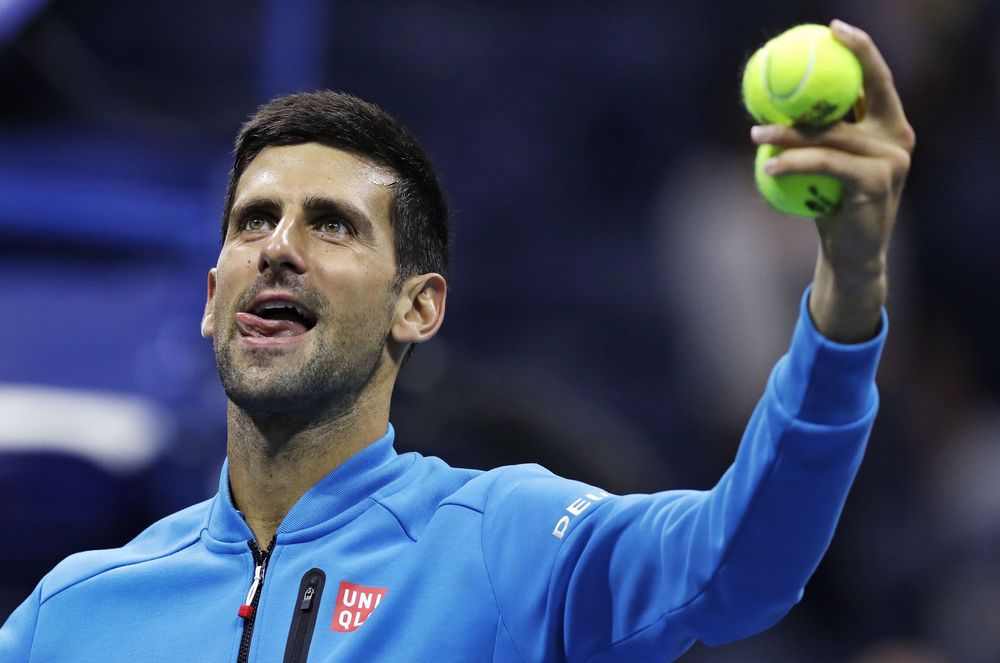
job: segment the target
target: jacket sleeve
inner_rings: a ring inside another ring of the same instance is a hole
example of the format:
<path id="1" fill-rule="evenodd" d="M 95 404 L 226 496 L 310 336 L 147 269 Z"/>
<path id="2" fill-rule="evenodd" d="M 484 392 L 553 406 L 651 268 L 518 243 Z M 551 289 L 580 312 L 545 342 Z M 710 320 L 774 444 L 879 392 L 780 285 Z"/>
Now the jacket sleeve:
<path id="1" fill-rule="evenodd" d="M 9 617 L 0 629 L 0 661 L 15 663 L 28 663 L 40 605 L 41 582 L 32 593 Z"/>
<path id="2" fill-rule="evenodd" d="M 807 289 L 789 352 L 777 363 L 745 432 L 735 460 L 715 487 L 707 491 L 668 491 L 650 495 L 607 496 L 595 488 L 558 478 L 538 468 L 498 482 L 484 506 L 483 552 L 502 618 L 498 636 L 503 646 L 525 661 L 610 661 L 671 660 L 699 639 L 712 645 L 751 635 L 773 625 L 801 598 L 804 586 L 826 550 L 860 461 L 878 407 L 874 376 L 888 327 L 884 311 L 879 336 L 863 344 L 845 345 L 826 340 L 813 326 L 807 310 Z"/>

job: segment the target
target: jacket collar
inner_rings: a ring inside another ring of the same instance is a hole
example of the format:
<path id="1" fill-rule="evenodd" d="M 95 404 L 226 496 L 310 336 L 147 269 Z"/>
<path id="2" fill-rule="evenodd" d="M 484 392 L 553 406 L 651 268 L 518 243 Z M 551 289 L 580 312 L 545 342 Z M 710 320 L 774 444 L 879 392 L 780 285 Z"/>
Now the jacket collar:
<path id="1" fill-rule="evenodd" d="M 393 448 L 394 428 L 389 424 L 386 434 L 363 449 L 320 480 L 299 499 L 285 517 L 277 531 L 277 543 L 282 544 L 310 540 L 344 525 L 374 503 L 368 498 L 402 476 L 415 459 L 413 454 L 398 455 Z M 231 551 L 246 551 L 246 543 L 254 535 L 233 503 L 230 490 L 227 458 L 220 473 L 219 492 L 214 501 L 207 525 L 207 538 L 227 549 L 232 544 L 240 544 Z"/>

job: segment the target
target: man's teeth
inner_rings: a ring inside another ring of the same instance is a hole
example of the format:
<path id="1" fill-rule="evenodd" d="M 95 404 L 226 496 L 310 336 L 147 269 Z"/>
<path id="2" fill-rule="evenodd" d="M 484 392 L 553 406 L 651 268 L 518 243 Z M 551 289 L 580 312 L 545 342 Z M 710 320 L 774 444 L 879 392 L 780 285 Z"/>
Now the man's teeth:
<path id="1" fill-rule="evenodd" d="M 306 312 L 299 306 L 289 302 L 273 301 L 271 302 L 266 302 L 257 307 L 257 312 L 273 309 L 289 308 L 295 310 L 297 314 L 304 318 L 308 318 Z"/>

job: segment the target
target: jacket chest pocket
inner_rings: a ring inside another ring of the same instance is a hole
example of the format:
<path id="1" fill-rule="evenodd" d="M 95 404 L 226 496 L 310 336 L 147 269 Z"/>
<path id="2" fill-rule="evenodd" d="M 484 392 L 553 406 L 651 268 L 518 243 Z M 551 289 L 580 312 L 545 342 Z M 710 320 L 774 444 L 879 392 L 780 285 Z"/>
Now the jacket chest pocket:
<path id="1" fill-rule="evenodd" d="M 325 573 L 321 569 L 313 568 L 302 577 L 295 605 L 284 656 L 283 663 L 306 663 L 311 642 L 319 611 L 319 607 L 326 579 Z"/>

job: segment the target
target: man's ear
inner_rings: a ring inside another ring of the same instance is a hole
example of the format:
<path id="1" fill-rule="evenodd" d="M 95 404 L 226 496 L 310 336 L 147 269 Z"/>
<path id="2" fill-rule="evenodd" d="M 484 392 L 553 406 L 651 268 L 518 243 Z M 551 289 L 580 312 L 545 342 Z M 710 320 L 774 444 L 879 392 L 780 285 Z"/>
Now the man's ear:
<path id="1" fill-rule="evenodd" d="M 427 273 L 407 279 L 401 289 L 390 333 L 392 339 L 402 346 L 421 343 L 431 339 L 437 332 L 443 322 L 444 318 L 447 290 L 446 280 L 438 273 Z"/>
<path id="2" fill-rule="evenodd" d="M 211 268 L 208 273 L 207 294 L 207 299 L 201 323 L 201 335 L 206 338 L 213 338 L 214 334 L 214 302 L 216 291 L 216 268 Z"/>

